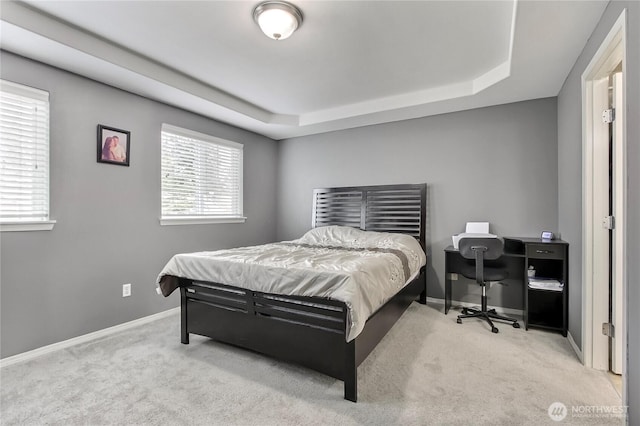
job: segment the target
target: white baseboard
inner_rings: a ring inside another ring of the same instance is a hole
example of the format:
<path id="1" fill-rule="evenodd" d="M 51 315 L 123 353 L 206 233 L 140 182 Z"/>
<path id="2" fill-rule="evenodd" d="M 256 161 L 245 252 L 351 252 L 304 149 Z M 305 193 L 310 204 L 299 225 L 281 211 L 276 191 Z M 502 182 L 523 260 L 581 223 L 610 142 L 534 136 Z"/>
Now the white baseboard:
<path id="1" fill-rule="evenodd" d="M 570 332 L 567 333 L 567 338 L 571 346 L 582 364 L 584 364 L 583 354 L 581 350 L 576 343 Z"/>
<path id="2" fill-rule="evenodd" d="M 508 315 L 522 316 L 524 313 L 524 311 L 520 309 L 507 308 L 494 306 L 488 306 L 488 309 L 494 309 L 498 312 Z M 477 307 L 481 304 L 477 303 L 473 303 L 458 301 L 452 301 L 452 308 L 462 308 L 466 307 L 470 308 Z M 444 299 L 435 298 L 427 297 L 427 302 L 437 304 L 444 305 Z"/>
<path id="3" fill-rule="evenodd" d="M 151 322 L 170 316 L 180 311 L 180 307 L 176 307 L 168 310 L 104 329 L 49 345 L 15 355 L 6 358 L 0 359 L 0 369 L 18 363 L 27 361 L 56 351 L 87 342 L 110 335 Z"/>

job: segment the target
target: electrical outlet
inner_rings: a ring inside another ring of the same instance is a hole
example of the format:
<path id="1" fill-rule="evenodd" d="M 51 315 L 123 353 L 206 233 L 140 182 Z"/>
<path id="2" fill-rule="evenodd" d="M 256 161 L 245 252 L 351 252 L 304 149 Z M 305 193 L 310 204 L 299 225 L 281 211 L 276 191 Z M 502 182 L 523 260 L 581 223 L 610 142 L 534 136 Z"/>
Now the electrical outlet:
<path id="1" fill-rule="evenodd" d="M 127 284 L 123 284 L 122 289 L 122 297 L 127 297 L 131 296 L 131 284 L 129 283 Z"/>

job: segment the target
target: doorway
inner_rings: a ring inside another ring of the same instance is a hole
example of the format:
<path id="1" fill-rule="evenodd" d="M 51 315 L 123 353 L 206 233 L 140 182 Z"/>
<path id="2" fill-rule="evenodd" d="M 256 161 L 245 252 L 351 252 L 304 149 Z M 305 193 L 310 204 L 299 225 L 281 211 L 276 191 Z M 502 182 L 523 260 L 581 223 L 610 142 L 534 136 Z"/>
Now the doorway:
<path id="1" fill-rule="evenodd" d="M 626 138 L 624 125 L 626 105 L 624 97 L 625 69 L 626 11 L 623 11 L 582 76 L 583 98 L 583 279 L 582 342 L 583 361 L 586 366 L 623 375 L 623 400 L 624 396 L 624 373 L 626 369 L 626 299 L 625 295 L 627 282 L 626 267 L 625 215 L 626 207 Z"/>

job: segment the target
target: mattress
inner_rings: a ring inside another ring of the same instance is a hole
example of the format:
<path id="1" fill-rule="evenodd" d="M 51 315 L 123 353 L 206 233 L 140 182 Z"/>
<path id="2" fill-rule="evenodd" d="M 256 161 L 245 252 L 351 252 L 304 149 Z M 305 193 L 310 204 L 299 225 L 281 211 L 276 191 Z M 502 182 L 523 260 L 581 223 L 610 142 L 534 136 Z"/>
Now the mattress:
<path id="1" fill-rule="evenodd" d="M 410 235 L 364 231 L 355 228 L 338 226 L 314 228 L 298 239 L 256 246 L 174 255 L 162 270 L 157 281 L 161 293 L 167 297 L 176 287 L 174 277 L 225 284 L 271 294 L 325 298 L 344 302 L 348 308 L 347 325 L 347 341 L 353 340 L 363 329 L 366 321 L 374 312 L 418 275 L 421 267 L 426 264 L 426 256 L 417 240 Z"/>

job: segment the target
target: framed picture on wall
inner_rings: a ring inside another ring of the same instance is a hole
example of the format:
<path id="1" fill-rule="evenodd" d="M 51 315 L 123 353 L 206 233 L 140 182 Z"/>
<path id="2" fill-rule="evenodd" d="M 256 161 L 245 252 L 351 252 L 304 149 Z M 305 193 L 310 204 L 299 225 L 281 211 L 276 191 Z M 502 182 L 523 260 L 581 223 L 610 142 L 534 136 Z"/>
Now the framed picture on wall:
<path id="1" fill-rule="evenodd" d="M 99 162 L 125 166 L 129 166 L 130 144 L 131 140 L 129 131 L 114 128 L 102 125 L 98 125 L 97 138 L 97 161 Z"/>

